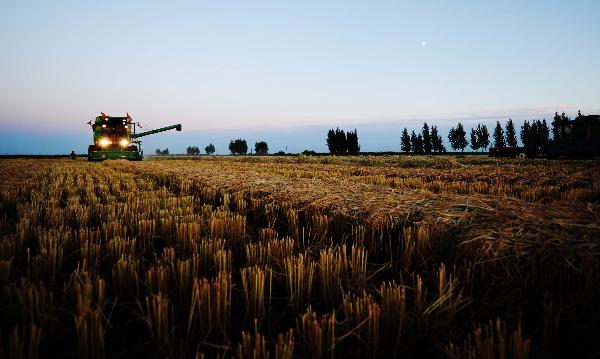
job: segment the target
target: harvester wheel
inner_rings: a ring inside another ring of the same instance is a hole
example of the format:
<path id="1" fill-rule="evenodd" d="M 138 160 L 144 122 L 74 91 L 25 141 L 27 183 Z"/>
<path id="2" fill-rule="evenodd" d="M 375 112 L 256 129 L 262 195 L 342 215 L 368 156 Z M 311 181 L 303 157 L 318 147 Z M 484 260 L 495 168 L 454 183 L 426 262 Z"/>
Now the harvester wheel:
<path id="1" fill-rule="evenodd" d="M 526 153 L 522 152 L 518 153 L 517 152 L 516 158 L 521 159 L 526 159 L 527 157 Z"/>
<path id="2" fill-rule="evenodd" d="M 92 162 L 95 160 L 92 157 L 92 152 L 100 150 L 101 149 L 94 145 L 89 145 L 88 148 L 88 161 Z"/>

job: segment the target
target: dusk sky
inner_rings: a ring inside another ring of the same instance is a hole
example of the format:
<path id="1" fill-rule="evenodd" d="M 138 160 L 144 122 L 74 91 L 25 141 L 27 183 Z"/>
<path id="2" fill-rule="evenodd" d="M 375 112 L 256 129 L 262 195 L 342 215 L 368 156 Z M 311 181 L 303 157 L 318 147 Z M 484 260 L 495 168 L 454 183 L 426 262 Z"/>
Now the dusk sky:
<path id="1" fill-rule="evenodd" d="M 173 152 L 183 152 L 188 145 L 204 146 L 213 141 L 221 154 L 231 138 L 246 138 L 250 144 L 263 139 L 270 141 L 272 151 L 326 150 L 324 138 L 328 127 L 357 128 L 364 151 L 399 150 L 400 131 L 404 126 L 417 130 L 424 121 L 446 129 L 460 120 L 468 126 L 479 121 L 492 124 L 497 120 L 550 118 L 555 111 L 600 113 L 600 0 L 550 1 L 231 1 L 199 2 L 103 1 L 1 1 L 0 6 L 0 153 L 65 153 L 73 149 L 84 154 L 91 141 L 91 129 L 84 124 L 102 112 L 117 116 L 128 112 L 149 129 L 180 122 L 184 131 L 156 135 L 144 141 L 147 152 L 167 147 Z"/>

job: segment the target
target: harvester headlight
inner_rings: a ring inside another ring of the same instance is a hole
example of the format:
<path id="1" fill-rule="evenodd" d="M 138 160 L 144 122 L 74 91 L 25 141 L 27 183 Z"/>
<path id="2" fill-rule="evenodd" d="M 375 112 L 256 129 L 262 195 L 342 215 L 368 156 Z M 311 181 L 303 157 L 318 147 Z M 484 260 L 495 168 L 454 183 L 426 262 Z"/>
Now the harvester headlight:
<path id="1" fill-rule="evenodd" d="M 124 139 L 121 139 L 119 143 L 121 147 L 127 147 L 129 145 L 129 141 L 127 139 L 123 138 Z"/>
<path id="2" fill-rule="evenodd" d="M 99 143 L 101 147 L 105 147 L 111 144 L 112 143 L 110 139 L 106 138 L 101 138 L 103 139 L 100 139 Z"/>

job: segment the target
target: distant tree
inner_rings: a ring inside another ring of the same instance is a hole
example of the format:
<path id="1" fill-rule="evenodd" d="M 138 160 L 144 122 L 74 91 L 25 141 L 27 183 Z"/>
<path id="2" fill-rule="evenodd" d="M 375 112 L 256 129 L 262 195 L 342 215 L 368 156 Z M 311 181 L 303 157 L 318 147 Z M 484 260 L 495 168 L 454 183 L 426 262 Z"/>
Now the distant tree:
<path id="1" fill-rule="evenodd" d="M 549 140 L 549 136 L 550 130 L 545 119 L 546 118 L 544 118 L 541 123 L 538 124 L 538 131 L 536 135 L 539 145 L 541 149 L 546 150 Z M 579 111 L 579 115 L 581 116 L 581 114 Z"/>
<path id="2" fill-rule="evenodd" d="M 330 153 L 333 154 L 343 155 L 344 154 L 358 154 L 360 151 L 360 146 L 358 140 L 357 130 L 351 131 L 346 132 L 337 128 L 335 130 L 331 129 L 328 131 L 327 140 L 327 145 Z"/>
<path id="3" fill-rule="evenodd" d="M 538 120 L 534 120 L 531 124 L 530 131 L 530 141 L 531 147 L 538 149 L 540 148 L 539 139 L 540 141 L 540 130 L 541 124 Z"/>
<path id="4" fill-rule="evenodd" d="M 257 155 L 264 155 L 268 154 L 268 144 L 264 141 L 259 141 L 261 142 L 256 142 L 254 148 L 256 156 Z"/>
<path id="5" fill-rule="evenodd" d="M 437 152 L 437 146 L 436 144 L 437 138 L 439 135 L 437 131 L 437 127 L 435 126 L 431 126 L 431 132 L 430 137 L 431 135 L 432 152 Z"/>
<path id="6" fill-rule="evenodd" d="M 198 147 L 196 146 L 188 146 L 186 150 L 187 155 L 199 155 L 200 153 L 200 151 Z"/>
<path id="7" fill-rule="evenodd" d="M 338 128 L 336 128 L 335 135 L 335 140 L 337 151 L 337 153 L 345 153 L 346 151 L 345 131 L 341 130 Z"/>
<path id="8" fill-rule="evenodd" d="M 301 153 L 303 154 L 301 155 L 312 156 L 316 155 L 316 152 L 313 150 L 305 150 Z"/>
<path id="9" fill-rule="evenodd" d="M 556 112 L 553 119 L 552 123 L 553 129 L 552 127 L 553 139 L 555 140 L 559 139 L 559 132 L 558 132 L 561 125 L 568 123 L 571 119 L 564 112 L 559 116 L 557 112 Z M 576 119 L 577 119 L 583 116 L 580 110 L 579 109 Z"/>
<path id="10" fill-rule="evenodd" d="M 538 120 L 534 120 L 530 123 L 526 120 L 521 128 L 520 138 L 526 148 L 537 150 L 545 150 L 549 140 L 549 133 L 550 131 L 545 119 L 542 121 Z"/>
<path id="11" fill-rule="evenodd" d="M 416 153 L 418 144 L 417 145 L 418 140 L 416 135 L 414 131 L 414 129 L 411 133 L 410 137 L 411 149 L 412 153 Z"/>
<path id="12" fill-rule="evenodd" d="M 328 132 L 326 141 L 329 151 L 331 154 L 335 154 L 337 151 L 336 140 L 335 136 L 335 132 L 333 129 L 329 129 Z"/>
<path id="13" fill-rule="evenodd" d="M 207 155 L 211 155 L 215 153 L 215 148 L 213 144 L 212 143 L 210 144 L 209 145 L 205 147 L 205 151 Z"/>
<path id="14" fill-rule="evenodd" d="M 470 133 L 470 145 L 473 150 L 476 151 L 481 147 L 479 142 L 477 130 L 475 128 L 471 128 Z"/>
<path id="15" fill-rule="evenodd" d="M 449 131 L 448 135 L 448 139 L 450 143 L 451 148 L 454 150 L 458 149 L 456 141 L 456 130 L 453 126 Z"/>
<path id="16" fill-rule="evenodd" d="M 424 154 L 424 141 L 421 133 L 417 134 L 417 145 L 416 152 L 419 154 Z"/>
<path id="17" fill-rule="evenodd" d="M 432 151 L 433 147 L 432 142 L 432 138 L 430 134 L 429 128 L 426 122 L 424 122 L 422 130 L 423 146 L 425 154 L 430 154 Z"/>
<path id="18" fill-rule="evenodd" d="M 156 149 L 155 154 L 158 155 L 162 155 L 162 151 L 160 149 Z"/>
<path id="19" fill-rule="evenodd" d="M 347 150 L 349 154 L 354 155 L 358 154 L 360 151 L 360 146 L 358 140 L 357 131 L 356 128 L 353 132 L 349 130 L 346 134 L 346 144 Z"/>
<path id="20" fill-rule="evenodd" d="M 344 131 L 336 127 L 336 130 L 330 129 L 328 132 L 327 141 L 327 145 L 329 150 L 331 154 L 345 154 L 348 150 L 348 145 L 346 135 Z"/>
<path id="21" fill-rule="evenodd" d="M 442 138 L 439 134 L 436 126 L 432 126 L 431 129 L 431 134 L 432 148 L 434 153 L 441 153 L 446 152 L 446 150 L 443 144 L 443 142 Z"/>
<path id="22" fill-rule="evenodd" d="M 279 151 L 274 154 L 274 155 L 278 156 L 282 156 L 287 154 L 283 151 Z"/>
<path id="23" fill-rule="evenodd" d="M 407 131 L 406 127 L 405 127 L 402 132 L 401 141 L 401 150 L 406 153 L 410 153 L 412 148 L 411 145 L 411 138 Z"/>
<path id="24" fill-rule="evenodd" d="M 532 139 L 531 132 L 532 134 L 531 127 L 531 126 L 527 120 L 526 119 L 521 127 L 520 136 L 522 144 L 523 142 L 524 147 L 531 147 L 533 142 Z"/>
<path id="25" fill-rule="evenodd" d="M 411 135 L 411 146 L 413 150 L 413 153 L 418 154 L 423 154 L 424 152 L 424 143 L 423 138 L 421 133 L 415 135 L 413 130 L 413 135 Z"/>
<path id="26" fill-rule="evenodd" d="M 497 121 L 496 127 L 495 127 L 493 136 L 494 142 L 494 147 L 496 147 L 501 148 L 506 146 L 505 138 L 504 135 L 504 131 L 499 121 Z"/>
<path id="27" fill-rule="evenodd" d="M 560 117 L 556 111 L 554 116 L 552 124 L 553 128 L 552 131 L 554 140 L 558 140 L 559 138 L 559 127 L 561 124 L 561 119 L 562 121 L 561 115 Z"/>
<path id="28" fill-rule="evenodd" d="M 506 144 L 510 147 L 517 147 L 517 138 L 515 129 L 514 124 L 511 118 L 510 117 L 506 125 L 506 132 L 505 130 L 506 136 Z"/>
<path id="29" fill-rule="evenodd" d="M 448 138 L 451 144 L 451 147 L 455 150 L 460 149 L 462 153 L 467 146 L 468 142 L 466 138 L 466 133 L 462 124 L 459 122 L 456 128 L 452 127 L 449 133 Z"/>
<path id="30" fill-rule="evenodd" d="M 559 116 L 557 112 L 556 112 L 552 122 L 553 129 L 552 127 L 553 139 L 557 141 L 560 137 L 559 136 L 559 129 L 561 125 L 568 123 L 570 119 L 564 112 Z M 581 111 L 578 111 L 578 114 L 577 118 L 581 117 Z"/>
<path id="31" fill-rule="evenodd" d="M 336 153 L 341 154 L 346 154 L 348 150 L 348 145 L 345 132 L 343 130 L 337 129 L 336 128 L 335 136 L 338 152 Z"/>
<path id="32" fill-rule="evenodd" d="M 235 155 L 236 154 L 246 154 L 248 150 L 248 147 L 246 141 L 242 139 L 238 139 L 230 141 L 229 148 L 230 152 Z"/>
<path id="33" fill-rule="evenodd" d="M 461 149 L 461 153 L 468 145 L 468 142 L 466 138 L 466 133 L 462 124 L 459 122 L 457 126 L 456 132 L 457 140 L 459 147 L 457 147 Z"/>
<path id="34" fill-rule="evenodd" d="M 477 129 L 477 134 L 479 145 L 482 150 L 486 150 L 490 143 L 488 130 L 486 126 L 478 124 Z"/>

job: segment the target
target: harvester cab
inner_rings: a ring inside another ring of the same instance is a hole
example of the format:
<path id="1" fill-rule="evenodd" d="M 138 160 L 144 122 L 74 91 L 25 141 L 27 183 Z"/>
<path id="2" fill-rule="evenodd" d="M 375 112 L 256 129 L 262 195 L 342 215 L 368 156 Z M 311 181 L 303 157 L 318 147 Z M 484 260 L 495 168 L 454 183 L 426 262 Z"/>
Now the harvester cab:
<path id="1" fill-rule="evenodd" d="M 88 161 L 100 161 L 110 159 L 143 160 L 143 152 L 141 148 L 141 142 L 139 138 L 145 136 L 174 129 L 181 132 L 181 124 L 172 125 L 153 130 L 137 133 L 136 132 L 137 127 L 142 128 L 139 123 L 135 123 L 129 114 L 125 117 L 117 117 L 111 116 L 101 113 L 95 120 L 87 123 L 93 128 L 93 144 L 88 147 Z"/>

